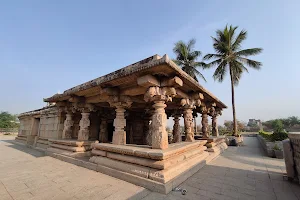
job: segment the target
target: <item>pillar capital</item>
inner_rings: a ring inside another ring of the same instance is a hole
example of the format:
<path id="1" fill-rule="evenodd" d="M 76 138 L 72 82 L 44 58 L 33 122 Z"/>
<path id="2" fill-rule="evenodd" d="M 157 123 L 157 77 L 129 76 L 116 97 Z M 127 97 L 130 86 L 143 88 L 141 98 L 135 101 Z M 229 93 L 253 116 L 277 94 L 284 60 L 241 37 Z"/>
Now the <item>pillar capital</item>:
<path id="1" fill-rule="evenodd" d="M 120 108 L 130 108 L 133 102 L 132 101 L 130 97 L 129 96 L 125 96 L 121 95 L 122 96 L 116 95 L 111 95 L 113 96 L 109 96 L 108 103 L 109 103 L 111 107 Z"/>
<path id="2" fill-rule="evenodd" d="M 150 86 L 144 96 L 144 100 L 147 102 L 163 101 L 167 102 L 172 101 L 172 98 L 176 96 L 176 89 L 173 87 L 164 87 L 152 86 L 151 88 Z"/>

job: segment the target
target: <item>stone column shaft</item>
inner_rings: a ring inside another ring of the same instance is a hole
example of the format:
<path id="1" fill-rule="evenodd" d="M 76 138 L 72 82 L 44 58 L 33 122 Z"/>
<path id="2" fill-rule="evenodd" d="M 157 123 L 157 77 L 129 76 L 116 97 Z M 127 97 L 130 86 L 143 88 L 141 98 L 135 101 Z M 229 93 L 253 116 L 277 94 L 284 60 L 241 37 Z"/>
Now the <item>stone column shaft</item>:
<path id="1" fill-rule="evenodd" d="M 107 121 L 106 119 L 102 119 L 101 122 L 100 127 L 99 138 L 100 142 L 105 143 L 109 142 L 108 141 L 108 136 L 107 125 Z"/>
<path id="2" fill-rule="evenodd" d="M 62 139 L 71 139 L 72 137 L 72 127 L 74 123 L 74 121 L 72 119 L 72 114 L 68 113 L 67 115 L 66 113 L 66 118 L 64 122 L 64 128 L 63 130 Z"/>
<path id="3" fill-rule="evenodd" d="M 193 114 L 192 116 L 193 111 L 192 108 L 185 108 L 183 113 L 184 117 L 184 121 L 185 129 L 186 138 L 185 141 L 192 142 L 194 141 L 194 134 L 193 119 Z"/>
<path id="4" fill-rule="evenodd" d="M 215 136 L 219 136 L 218 128 L 217 123 L 217 115 L 213 115 L 212 118 L 212 135 Z"/>
<path id="5" fill-rule="evenodd" d="M 167 116 L 165 112 L 165 108 L 166 106 L 165 101 L 154 101 L 154 105 L 153 106 L 155 110 L 153 115 L 152 118 L 151 128 L 152 136 L 152 148 L 155 149 L 164 149 L 168 148 L 168 134 L 166 130 L 167 120 Z"/>
<path id="6" fill-rule="evenodd" d="M 202 115 L 202 133 L 204 138 L 208 138 L 209 137 L 208 134 L 208 114 L 205 112 L 203 112 Z"/>
<path id="7" fill-rule="evenodd" d="M 176 116 L 175 114 L 174 118 L 173 133 L 173 142 L 176 143 L 181 142 L 182 140 L 181 136 L 180 127 L 179 120 L 180 122 L 179 116 Z"/>
<path id="8" fill-rule="evenodd" d="M 90 113 L 86 113 L 85 112 L 81 113 L 82 117 L 79 123 L 80 129 L 78 133 L 78 140 L 88 140 L 89 138 L 89 134 L 90 118 L 89 120 Z"/>
<path id="9" fill-rule="evenodd" d="M 116 106 L 116 110 L 115 108 L 116 113 L 116 117 L 114 120 L 114 124 L 115 130 L 113 134 L 113 136 L 112 143 L 114 144 L 125 145 L 126 143 L 126 133 L 125 128 L 126 124 L 125 113 L 125 109 L 121 106 Z"/>

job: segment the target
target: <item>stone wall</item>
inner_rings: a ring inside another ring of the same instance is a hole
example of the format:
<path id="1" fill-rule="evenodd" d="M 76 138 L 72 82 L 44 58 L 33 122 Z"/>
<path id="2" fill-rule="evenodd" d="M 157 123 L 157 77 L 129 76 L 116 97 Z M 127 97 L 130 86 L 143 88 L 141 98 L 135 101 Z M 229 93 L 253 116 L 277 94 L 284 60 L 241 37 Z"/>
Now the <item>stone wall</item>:
<path id="1" fill-rule="evenodd" d="M 293 133 L 289 133 L 288 136 L 292 145 L 293 154 L 295 167 L 298 176 L 299 184 L 300 182 L 300 134 Z"/>
<path id="2" fill-rule="evenodd" d="M 40 120 L 39 133 L 39 137 L 46 138 L 52 138 L 57 139 L 61 138 L 63 128 L 64 116 L 61 116 L 57 114 L 57 110 L 53 110 L 52 112 L 48 113 L 42 114 Z"/>
<path id="3" fill-rule="evenodd" d="M 26 136 L 31 134 L 32 124 L 32 120 L 34 119 L 30 116 L 25 116 L 27 117 L 24 117 L 20 119 L 19 118 L 20 122 L 19 135 Z"/>
<path id="4" fill-rule="evenodd" d="M 280 149 L 283 149 L 283 146 L 281 141 L 271 142 L 268 141 L 260 135 L 257 135 L 257 137 L 264 150 L 269 157 L 275 157 L 275 153 L 273 149 L 275 145 L 276 143 L 277 145 Z"/>

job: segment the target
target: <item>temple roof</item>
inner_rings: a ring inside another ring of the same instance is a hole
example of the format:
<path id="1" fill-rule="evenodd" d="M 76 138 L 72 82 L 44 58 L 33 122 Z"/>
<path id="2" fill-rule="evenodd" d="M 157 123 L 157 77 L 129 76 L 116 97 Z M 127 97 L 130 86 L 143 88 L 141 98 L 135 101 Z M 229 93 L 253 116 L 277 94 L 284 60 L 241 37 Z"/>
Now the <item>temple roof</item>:
<path id="1" fill-rule="evenodd" d="M 85 97 L 90 97 L 94 95 L 99 95 L 101 89 L 105 88 L 109 88 L 116 87 L 122 90 L 133 88 L 133 89 L 138 86 L 136 82 L 137 78 L 149 74 L 161 77 L 172 77 L 176 76 L 180 78 L 183 82 L 183 86 L 180 88 L 185 92 L 199 92 L 203 94 L 206 101 L 216 102 L 217 107 L 222 108 L 226 108 L 228 107 L 215 96 L 202 86 L 190 76 L 179 67 L 166 55 L 162 57 L 155 55 L 130 65 L 108 74 L 71 88 L 65 91 L 61 94 L 56 94 L 48 98 L 43 99 L 46 102 L 54 102 L 65 101 L 74 96 Z"/>

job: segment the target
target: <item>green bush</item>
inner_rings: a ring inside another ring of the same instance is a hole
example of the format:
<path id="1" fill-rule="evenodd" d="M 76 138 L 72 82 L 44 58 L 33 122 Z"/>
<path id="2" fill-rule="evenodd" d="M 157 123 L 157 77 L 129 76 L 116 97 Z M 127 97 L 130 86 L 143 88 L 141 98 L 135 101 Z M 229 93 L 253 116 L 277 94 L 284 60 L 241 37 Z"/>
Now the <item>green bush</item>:
<path id="1" fill-rule="evenodd" d="M 283 130 L 278 129 L 277 131 L 276 131 L 272 134 L 269 133 L 264 131 L 259 131 L 259 135 L 260 135 L 267 140 L 272 141 L 281 141 L 286 139 L 287 137 L 288 139 L 288 134 Z"/>
<path id="2" fill-rule="evenodd" d="M 282 131 L 278 132 L 274 132 L 272 135 L 272 141 L 281 141 L 286 139 L 287 137 L 288 139 L 288 135 L 285 131 Z"/>

